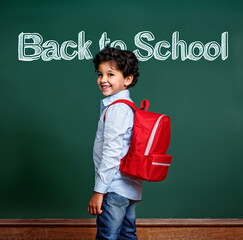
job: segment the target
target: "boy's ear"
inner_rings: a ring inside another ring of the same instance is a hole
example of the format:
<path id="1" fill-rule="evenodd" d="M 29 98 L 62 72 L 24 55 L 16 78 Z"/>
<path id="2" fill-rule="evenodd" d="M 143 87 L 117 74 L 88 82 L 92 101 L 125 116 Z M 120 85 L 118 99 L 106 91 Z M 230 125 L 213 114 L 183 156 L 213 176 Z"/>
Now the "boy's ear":
<path id="1" fill-rule="evenodd" d="M 125 84 L 123 84 L 127 87 L 132 83 L 133 79 L 133 75 L 132 74 L 128 76 L 125 78 Z"/>

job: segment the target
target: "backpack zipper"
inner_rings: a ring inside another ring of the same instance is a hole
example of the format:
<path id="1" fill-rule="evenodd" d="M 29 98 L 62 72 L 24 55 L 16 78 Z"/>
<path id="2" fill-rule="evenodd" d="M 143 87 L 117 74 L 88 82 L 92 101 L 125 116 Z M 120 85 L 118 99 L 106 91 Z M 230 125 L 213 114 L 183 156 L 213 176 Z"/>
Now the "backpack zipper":
<path id="1" fill-rule="evenodd" d="M 159 123 L 163 116 L 164 116 L 166 115 L 161 115 L 157 120 L 154 126 L 149 139 L 144 155 L 146 156 L 148 155 L 152 145 L 155 134 L 158 127 Z"/>

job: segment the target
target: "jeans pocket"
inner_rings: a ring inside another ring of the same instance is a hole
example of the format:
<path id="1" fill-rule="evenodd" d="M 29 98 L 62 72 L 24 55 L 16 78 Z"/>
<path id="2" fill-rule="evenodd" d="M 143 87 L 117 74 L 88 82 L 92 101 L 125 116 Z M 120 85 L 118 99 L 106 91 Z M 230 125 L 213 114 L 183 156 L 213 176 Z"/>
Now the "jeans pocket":
<path id="1" fill-rule="evenodd" d="M 112 193 L 108 193 L 107 200 L 108 204 L 121 208 L 121 207 L 126 206 L 126 208 L 129 204 L 129 199 L 126 198 L 115 193 L 111 192 Z"/>

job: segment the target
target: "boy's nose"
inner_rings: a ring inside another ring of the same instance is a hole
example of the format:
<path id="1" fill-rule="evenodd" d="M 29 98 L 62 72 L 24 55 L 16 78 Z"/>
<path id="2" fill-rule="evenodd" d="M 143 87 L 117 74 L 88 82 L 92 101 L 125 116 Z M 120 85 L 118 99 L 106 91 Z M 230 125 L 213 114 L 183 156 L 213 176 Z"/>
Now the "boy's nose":
<path id="1" fill-rule="evenodd" d="M 101 79 L 101 81 L 102 83 L 107 82 L 107 79 L 104 75 Z"/>

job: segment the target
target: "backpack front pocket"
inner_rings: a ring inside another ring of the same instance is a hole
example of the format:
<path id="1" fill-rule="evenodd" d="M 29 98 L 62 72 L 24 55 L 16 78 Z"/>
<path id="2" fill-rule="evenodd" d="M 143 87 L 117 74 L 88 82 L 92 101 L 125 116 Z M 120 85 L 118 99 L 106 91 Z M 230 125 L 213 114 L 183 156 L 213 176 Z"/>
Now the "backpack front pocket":
<path id="1" fill-rule="evenodd" d="M 150 155 L 149 155 L 147 160 L 148 168 L 147 166 L 148 171 L 147 175 L 148 177 L 147 181 L 161 181 L 165 179 L 167 175 L 169 167 L 171 163 L 172 157 L 171 155 L 163 154 L 152 154 Z"/>

